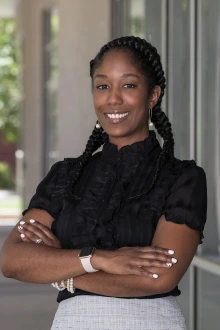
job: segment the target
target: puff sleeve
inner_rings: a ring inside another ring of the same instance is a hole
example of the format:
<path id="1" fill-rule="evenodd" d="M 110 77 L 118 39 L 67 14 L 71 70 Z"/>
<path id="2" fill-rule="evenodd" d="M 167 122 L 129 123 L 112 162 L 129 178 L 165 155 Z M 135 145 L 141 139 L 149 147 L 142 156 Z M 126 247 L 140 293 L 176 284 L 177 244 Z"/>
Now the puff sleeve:
<path id="1" fill-rule="evenodd" d="M 57 179 L 58 181 L 59 170 L 62 163 L 62 161 L 59 161 L 53 165 L 48 173 L 45 178 L 41 181 L 37 187 L 35 195 L 34 195 L 30 201 L 28 208 L 22 212 L 22 215 L 26 215 L 24 214 L 29 210 L 33 208 L 35 208 L 47 211 L 54 219 L 58 219 L 57 218 L 59 214 L 59 203 L 54 203 L 53 199 L 53 195 L 55 188 L 56 190 Z"/>
<path id="2" fill-rule="evenodd" d="M 203 231 L 206 220 L 207 214 L 207 192 L 206 175 L 203 169 L 196 165 L 195 161 L 192 160 L 186 164 L 183 168 L 182 172 L 171 187 L 169 196 L 167 198 L 162 214 L 164 214 L 167 221 L 171 221 L 175 223 L 181 224 L 185 224 L 191 228 L 200 232 L 200 244 L 202 243 L 203 235 Z"/>

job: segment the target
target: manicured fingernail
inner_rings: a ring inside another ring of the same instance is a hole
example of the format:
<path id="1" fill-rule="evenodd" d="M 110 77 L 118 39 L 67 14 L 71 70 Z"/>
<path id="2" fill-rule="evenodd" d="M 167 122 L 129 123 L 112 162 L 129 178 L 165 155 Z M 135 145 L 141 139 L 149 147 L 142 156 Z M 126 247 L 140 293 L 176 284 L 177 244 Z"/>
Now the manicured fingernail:
<path id="1" fill-rule="evenodd" d="M 20 235 L 21 238 L 25 238 L 25 235 L 23 234 Z"/>
<path id="2" fill-rule="evenodd" d="M 153 278 L 156 278 L 154 279 L 158 278 L 158 275 L 157 274 L 153 274 Z"/>
<path id="3" fill-rule="evenodd" d="M 165 264 L 169 267 L 173 266 L 171 265 L 173 264 L 168 262 Z"/>
<path id="4" fill-rule="evenodd" d="M 23 225 L 26 223 L 24 221 L 20 221 L 20 224 Z"/>
<path id="5" fill-rule="evenodd" d="M 18 226 L 18 230 L 22 230 L 24 228 L 22 226 Z"/>
<path id="6" fill-rule="evenodd" d="M 30 223 L 34 223 L 36 221 L 34 219 L 30 219 L 29 221 Z"/>
<path id="7" fill-rule="evenodd" d="M 171 255 L 175 254 L 174 253 L 174 251 L 172 250 L 168 250 L 168 253 Z"/>
<path id="8" fill-rule="evenodd" d="M 173 258 L 171 259 L 173 263 L 177 263 L 177 259 Z"/>

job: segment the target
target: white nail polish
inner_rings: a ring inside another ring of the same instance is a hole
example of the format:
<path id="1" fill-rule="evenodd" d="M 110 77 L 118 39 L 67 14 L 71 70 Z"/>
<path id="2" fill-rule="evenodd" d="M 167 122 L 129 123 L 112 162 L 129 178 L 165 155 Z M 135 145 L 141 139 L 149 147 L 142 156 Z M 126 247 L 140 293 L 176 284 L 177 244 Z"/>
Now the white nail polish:
<path id="1" fill-rule="evenodd" d="M 25 235 L 23 234 L 20 235 L 21 238 L 25 238 Z"/>
<path id="2" fill-rule="evenodd" d="M 173 258 L 171 259 L 173 263 L 177 263 L 177 259 Z"/>
<path id="3" fill-rule="evenodd" d="M 153 278 L 156 278 L 154 279 L 158 278 L 158 275 L 157 274 L 153 274 Z"/>
<path id="4" fill-rule="evenodd" d="M 24 225 L 26 223 L 24 221 L 20 221 L 20 225 Z"/>
<path id="5" fill-rule="evenodd" d="M 174 253 L 174 251 L 172 250 L 168 250 L 168 253 L 171 255 L 175 254 Z"/>
<path id="6" fill-rule="evenodd" d="M 34 219 L 30 219 L 29 221 L 30 223 L 34 223 L 36 221 Z"/>
<path id="7" fill-rule="evenodd" d="M 22 226 L 18 226 L 18 229 L 21 230 L 24 228 Z"/>
<path id="8" fill-rule="evenodd" d="M 173 266 L 171 265 L 173 264 L 168 262 L 165 264 L 169 267 Z"/>

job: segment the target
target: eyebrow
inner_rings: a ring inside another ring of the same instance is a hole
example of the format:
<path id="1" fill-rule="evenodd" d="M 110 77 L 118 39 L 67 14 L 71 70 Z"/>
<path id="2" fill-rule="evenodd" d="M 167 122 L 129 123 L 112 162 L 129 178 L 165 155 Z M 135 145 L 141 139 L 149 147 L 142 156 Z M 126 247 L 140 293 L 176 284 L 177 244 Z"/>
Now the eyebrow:
<path id="1" fill-rule="evenodd" d="M 127 74 L 123 74 L 122 77 L 124 78 L 131 77 L 135 77 L 139 79 L 141 78 L 137 75 L 132 73 L 125 73 Z M 94 79 L 99 78 L 108 78 L 108 76 L 106 75 L 100 74 L 96 74 L 98 75 L 95 75 Z"/>

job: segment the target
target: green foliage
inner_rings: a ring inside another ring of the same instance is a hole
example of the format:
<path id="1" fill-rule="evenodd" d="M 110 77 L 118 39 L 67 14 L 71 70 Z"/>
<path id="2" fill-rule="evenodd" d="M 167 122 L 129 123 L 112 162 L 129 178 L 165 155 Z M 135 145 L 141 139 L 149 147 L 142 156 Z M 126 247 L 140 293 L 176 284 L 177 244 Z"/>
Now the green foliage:
<path id="1" fill-rule="evenodd" d="M 141 17 L 135 16 L 137 17 L 132 17 L 131 20 L 131 35 L 140 36 L 143 30 L 143 21 Z"/>
<path id="2" fill-rule="evenodd" d="M 20 61 L 19 57 L 20 55 L 18 44 L 16 40 L 15 31 L 15 21 L 12 19 L 0 19 L 0 130 L 3 134 L 6 142 L 17 142 L 20 123 L 20 114 L 21 94 L 21 90 L 18 77 L 19 77 L 19 65 Z"/>
<path id="3" fill-rule="evenodd" d="M 15 187 L 15 178 L 12 170 L 8 164 L 4 162 L 0 162 L 0 188 L 3 189 L 14 189 Z"/>

